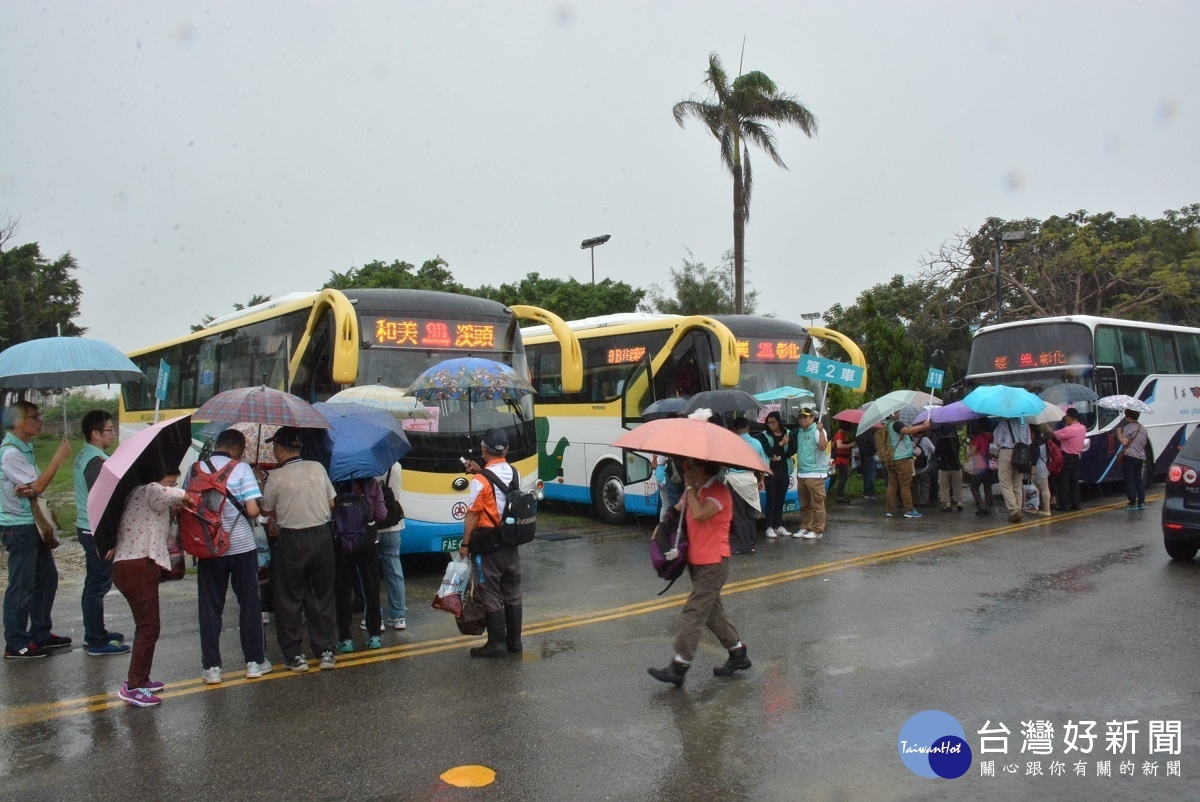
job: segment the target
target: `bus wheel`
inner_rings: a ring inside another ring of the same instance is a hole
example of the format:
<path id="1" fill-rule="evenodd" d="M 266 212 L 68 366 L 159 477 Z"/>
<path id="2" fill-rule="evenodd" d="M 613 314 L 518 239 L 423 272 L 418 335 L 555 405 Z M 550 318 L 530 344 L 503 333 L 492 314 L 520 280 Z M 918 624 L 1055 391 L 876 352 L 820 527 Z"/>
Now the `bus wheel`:
<path id="1" fill-rule="evenodd" d="M 606 463 L 598 469 L 592 484 L 592 505 L 597 518 L 609 525 L 622 525 L 625 521 L 625 514 L 623 473 L 620 466 L 614 463 Z"/>

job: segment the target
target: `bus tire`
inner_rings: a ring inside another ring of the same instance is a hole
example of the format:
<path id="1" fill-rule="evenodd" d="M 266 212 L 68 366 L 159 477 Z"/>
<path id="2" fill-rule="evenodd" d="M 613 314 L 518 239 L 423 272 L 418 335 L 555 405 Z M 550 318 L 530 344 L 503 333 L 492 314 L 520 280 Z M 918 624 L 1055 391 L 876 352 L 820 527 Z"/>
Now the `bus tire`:
<path id="1" fill-rule="evenodd" d="M 591 491 L 593 511 L 598 519 L 609 525 L 620 525 L 625 522 L 626 516 L 624 501 L 624 476 L 620 465 L 607 461 L 598 468 L 593 479 Z"/>
<path id="2" fill-rule="evenodd" d="M 1200 548 L 1193 544 L 1166 539 L 1164 539 L 1165 550 L 1173 560 L 1182 561 L 1191 561 L 1196 555 Z"/>

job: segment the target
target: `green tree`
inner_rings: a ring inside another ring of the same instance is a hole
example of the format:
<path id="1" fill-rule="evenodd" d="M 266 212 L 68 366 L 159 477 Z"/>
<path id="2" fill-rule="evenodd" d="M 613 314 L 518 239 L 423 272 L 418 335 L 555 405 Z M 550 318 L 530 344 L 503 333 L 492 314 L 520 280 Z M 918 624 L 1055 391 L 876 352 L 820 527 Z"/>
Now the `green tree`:
<path id="1" fill-rule="evenodd" d="M 503 284 L 496 288 L 486 285 L 476 290 L 467 290 L 471 294 L 492 299 L 509 306 L 516 304 L 533 305 L 547 310 L 566 320 L 574 320 L 595 316 L 635 311 L 647 292 L 624 283 L 606 279 L 596 284 L 582 283 L 573 278 L 566 280 L 542 277 L 534 271 L 518 282 Z"/>
<path id="2" fill-rule="evenodd" d="M 233 303 L 234 311 L 240 311 L 250 307 L 270 301 L 272 297 L 271 295 L 254 294 L 245 304 L 239 303 Z M 209 327 L 216 317 L 212 315 L 205 315 L 199 324 L 193 324 L 190 328 L 192 332 L 197 332 Z"/>
<path id="3" fill-rule="evenodd" d="M 438 256 L 424 262 L 419 269 L 409 262 L 394 260 L 389 264 L 376 260 L 359 267 L 353 267 L 343 273 L 332 272 L 324 287 L 342 290 L 354 288 L 398 288 L 431 290 L 462 293 L 466 289 L 455 280 L 445 260 Z"/>
<path id="4" fill-rule="evenodd" d="M 79 305 L 82 294 L 79 282 L 73 275 L 79 265 L 69 251 L 52 262 L 43 257 L 36 242 L 8 248 L 8 244 L 16 235 L 18 221 L 5 217 L 0 223 L 0 287 L 4 288 L 0 302 L 0 350 L 25 341 L 59 335 L 78 336 L 86 331 L 72 321 L 79 313 Z"/>
<path id="5" fill-rule="evenodd" d="M 694 315 L 733 314 L 737 308 L 732 251 L 725 251 L 721 267 L 711 268 L 696 260 L 690 249 L 679 269 L 670 268 L 670 284 L 674 294 L 670 296 L 661 284 L 651 285 L 648 302 L 642 305 L 645 311 L 673 314 Z M 753 314 L 757 307 L 758 290 L 750 290 L 744 294 L 743 305 L 746 314 Z"/>
<path id="6" fill-rule="evenodd" d="M 780 92 L 776 85 L 764 72 L 752 71 L 730 81 L 716 52 L 711 53 L 705 82 L 709 89 L 709 98 L 701 100 L 693 98 L 676 103 L 673 108 L 674 119 L 682 127 L 686 118 L 692 117 L 704 124 L 720 144 L 721 161 L 733 177 L 734 275 L 734 312 L 745 313 L 743 293 L 744 283 L 744 229 L 748 218 L 753 183 L 748 143 L 754 143 L 767 153 L 778 166 L 787 169 L 776 148 L 774 133 L 768 124 L 794 125 L 810 138 L 817 133 L 818 120 L 796 97 Z"/>

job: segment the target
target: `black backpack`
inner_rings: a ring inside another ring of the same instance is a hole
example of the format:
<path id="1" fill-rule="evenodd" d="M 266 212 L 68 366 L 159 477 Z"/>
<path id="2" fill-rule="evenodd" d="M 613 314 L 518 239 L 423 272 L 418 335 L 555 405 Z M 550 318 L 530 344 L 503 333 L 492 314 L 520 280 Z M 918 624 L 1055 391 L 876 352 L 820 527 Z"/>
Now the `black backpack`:
<path id="1" fill-rule="evenodd" d="M 360 486 L 357 482 L 353 482 L 350 489 L 335 496 L 332 518 L 335 538 L 342 553 L 357 553 L 377 542 L 377 527 Z"/>
<path id="2" fill-rule="evenodd" d="M 514 470 L 511 484 L 507 487 L 489 469 L 484 469 L 479 472 L 492 484 L 493 489 L 499 488 L 506 493 L 506 505 L 501 514 L 501 523 L 499 529 L 499 537 L 501 542 L 508 545 L 522 545 L 534 541 L 536 529 L 536 497 L 534 492 L 523 490 L 520 486 L 518 473 Z"/>
<path id="3" fill-rule="evenodd" d="M 381 484 L 384 502 L 387 509 L 387 514 L 385 518 L 377 522 L 377 529 L 386 530 L 396 526 L 404 519 L 404 512 L 401 504 L 390 487 L 390 476 L 391 470 L 390 468 Z"/>
<path id="4" fill-rule="evenodd" d="M 1022 442 L 1014 442 L 1012 449 L 1012 453 L 1011 462 L 1013 469 L 1020 473 L 1028 473 L 1031 469 L 1033 465 L 1033 451 L 1030 445 Z M 1012 428 L 1011 422 L 1006 421 L 1011 435 L 1015 441 L 1015 434 Z"/>

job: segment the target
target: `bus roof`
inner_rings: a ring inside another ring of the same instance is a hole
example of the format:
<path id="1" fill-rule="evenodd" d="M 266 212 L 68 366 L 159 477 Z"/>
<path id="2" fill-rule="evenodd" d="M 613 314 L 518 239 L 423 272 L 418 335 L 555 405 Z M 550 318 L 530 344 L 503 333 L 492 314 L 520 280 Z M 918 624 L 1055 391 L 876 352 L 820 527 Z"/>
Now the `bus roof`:
<path id="1" fill-rule="evenodd" d="M 1064 323 L 1076 323 L 1085 325 L 1094 330 L 1097 325 L 1109 325 L 1181 332 L 1196 333 L 1200 332 L 1200 328 L 1150 322 L 1119 319 L 1087 315 L 1067 315 L 1038 318 L 1032 318 L 983 326 L 976 330 L 975 336 L 984 333 L 1033 325 Z"/>
<path id="2" fill-rule="evenodd" d="M 660 328 L 654 324 L 665 322 L 662 327 L 668 327 L 684 316 L 672 314 L 632 312 L 597 316 L 565 322 L 569 328 L 577 333 L 621 326 L 630 326 L 648 328 Z M 535 337 L 552 336 L 550 328 L 544 324 L 522 328 L 523 338 L 527 341 Z"/>
<path id="3" fill-rule="evenodd" d="M 808 332 L 806 327 L 791 321 L 777 318 L 749 315 L 729 315 L 719 314 L 710 316 L 728 327 L 736 336 L 750 336 L 767 338 L 789 336 L 808 336 Z"/>

